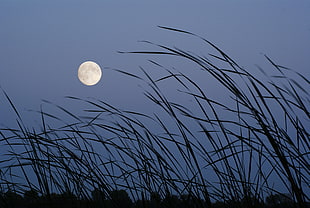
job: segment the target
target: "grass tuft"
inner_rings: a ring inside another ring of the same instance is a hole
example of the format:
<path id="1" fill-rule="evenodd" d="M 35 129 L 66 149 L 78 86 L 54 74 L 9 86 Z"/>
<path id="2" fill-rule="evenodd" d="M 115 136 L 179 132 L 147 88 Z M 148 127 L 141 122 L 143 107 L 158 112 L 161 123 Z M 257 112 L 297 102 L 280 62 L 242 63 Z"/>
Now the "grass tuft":
<path id="1" fill-rule="evenodd" d="M 70 96 L 66 98 L 72 101 L 87 104 L 86 116 L 80 116 L 61 106 L 55 105 L 63 115 L 69 116 L 73 121 L 69 123 L 41 108 L 39 112 L 42 125 L 40 130 L 26 127 L 21 116 L 6 92 L 2 91 L 17 117 L 18 128 L 0 128 L 0 141 L 5 150 L 1 152 L 0 173 L 0 204 L 8 201 L 13 192 L 17 194 L 26 192 L 27 200 L 35 196 L 37 201 L 43 199 L 51 202 L 57 198 L 65 196 L 71 199 L 83 201 L 91 200 L 99 206 L 132 206 L 141 207 L 152 206 L 171 207 L 180 203 L 184 205 L 198 207 L 269 207 L 278 203 L 289 204 L 293 207 L 309 207 L 310 162 L 309 123 L 309 80 L 298 72 L 279 65 L 266 55 L 266 59 L 275 70 L 276 75 L 270 76 L 262 69 L 265 79 L 260 79 L 239 65 L 216 45 L 206 39 L 187 31 L 161 26 L 159 28 L 197 38 L 215 50 L 216 54 L 210 54 L 207 58 L 181 49 L 144 41 L 160 50 L 126 52 L 122 53 L 174 56 L 189 61 L 205 80 L 214 79 L 224 91 L 222 95 L 214 98 L 209 96 L 204 84 L 199 82 L 188 72 L 166 67 L 156 61 L 149 60 L 153 67 L 165 73 L 162 77 L 154 77 L 145 68 L 139 67 L 142 73 L 138 75 L 116 69 L 115 71 L 145 84 L 144 95 L 153 110 L 147 113 L 132 110 L 120 109 L 102 100 L 89 100 Z M 190 102 L 179 103 L 179 98 L 166 93 L 165 83 L 174 83 L 175 93 Z M 59 127 L 52 127 L 53 120 L 63 124 Z M 45 104 L 54 105 L 46 100 Z"/>

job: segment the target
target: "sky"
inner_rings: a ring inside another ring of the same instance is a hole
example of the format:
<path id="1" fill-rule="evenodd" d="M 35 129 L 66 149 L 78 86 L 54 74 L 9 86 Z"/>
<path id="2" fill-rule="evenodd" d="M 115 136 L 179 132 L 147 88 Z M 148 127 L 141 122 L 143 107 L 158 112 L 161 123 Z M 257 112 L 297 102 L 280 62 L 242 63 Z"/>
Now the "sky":
<path id="1" fill-rule="evenodd" d="M 116 72 L 110 69 L 118 69 L 131 73 L 139 73 L 139 66 L 149 69 L 146 60 L 158 58 L 143 55 L 121 54 L 117 51 L 157 50 L 157 48 L 138 41 L 145 40 L 193 51 L 196 53 L 206 55 L 210 52 L 208 47 L 200 41 L 170 31 L 162 30 L 157 26 L 166 26 L 186 30 L 206 38 L 218 46 L 237 61 L 241 65 L 246 67 L 250 70 L 256 71 L 255 64 L 264 66 L 266 62 L 262 55 L 266 54 L 279 64 L 289 67 L 309 77 L 310 31 L 310 1 L 304 1 L 213 1 L 141 1 L 137 0 L 127 1 L 76 1 L 68 0 L 64 1 L 12 0 L 1 0 L 0 5 L 0 86 L 9 95 L 13 102 L 20 111 L 38 110 L 44 99 L 61 105 L 65 104 L 64 96 L 74 96 L 82 98 L 92 97 L 104 100 L 122 108 L 135 108 L 144 103 L 139 99 L 143 90 L 136 81 Z M 91 87 L 84 86 L 77 78 L 77 70 L 80 64 L 88 60 L 96 61 L 103 70 L 102 80 L 96 85 Z M 8 111 L 6 100 L 1 96 L 0 124 L 7 124 Z M 165 61 L 176 68 L 183 66 L 177 61 L 172 64 Z"/>
<path id="2" fill-rule="evenodd" d="M 153 69 L 148 60 L 154 60 L 165 65 L 190 74 L 199 81 L 207 83 L 206 88 L 209 94 L 216 95 L 221 94 L 221 89 L 214 87 L 212 80 L 206 80 L 193 70 L 189 64 L 173 57 L 164 57 L 136 54 L 117 53 L 120 51 L 134 51 L 159 50 L 154 46 L 141 42 L 145 40 L 194 52 L 198 54 L 207 55 L 211 52 L 209 47 L 193 37 L 161 29 L 157 26 L 172 27 L 192 32 L 211 41 L 233 58 L 236 62 L 254 74 L 258 72 L 257 64 L 272 74 L 270 67 L 263 55 L 268 55 L 276 63 L 293 69 L 309 79 L 310 75 L 309 65 L 310 43 L 310 1 L 306 0 L 291 1 L 285 0 L 255 0 L 251 1 L 241 0 L 230 1 L 218 0 L 191 0 L 163 0 L 151 1 L 133 0 L 129 1 L 121 0 L 55 0 L 51 1 L 33 0 L 0 0 L 0 88 L 5 91 L 28 124 L 33 125 L 40 123 L 40 117 L 33 112 L 42 108 L 49 110 L 45 100 L 67 108 L 75 112 L 82 112 L 85 106 L 67 101 L 66 97 L 91 98 L 103 100 L 118 108 L 153 112 L 152 108 L 146 104 L 143 95 L 144 85 L 136 80 L 112 69 L 117 69 L 134 74 L 141 74 L 139 67 L 143 67 L 155 77 L 163 76 L 161 72 Z M 102 67 L 102 77 L 99 83 L 93 86 L 85 86 L 77 79 L 77 71 L 80 64 L 89 60 L 94 61 Z M 2 92 L 0 92 L 0 126 L 13 127 L 16 123 L 16 116 Z M 168 83 L 164 90 L 173 94 L 175 87 Z"/>

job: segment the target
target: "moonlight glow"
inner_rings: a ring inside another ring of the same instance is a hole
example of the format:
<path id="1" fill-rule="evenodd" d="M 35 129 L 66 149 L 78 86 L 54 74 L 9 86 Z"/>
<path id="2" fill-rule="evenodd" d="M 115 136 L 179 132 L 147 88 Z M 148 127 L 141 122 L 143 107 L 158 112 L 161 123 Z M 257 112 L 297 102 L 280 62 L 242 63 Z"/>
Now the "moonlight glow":
<path id="1" fill-rule="evenodd" d="M 91 61 L 86 61 L 79 66 L 78 73 L 78 77 L 80 81 L 84 84 L 89 86 L 97 84 L 101 78 L 102 73 L 101 70 L 100 66 L 96 63 Z"/>

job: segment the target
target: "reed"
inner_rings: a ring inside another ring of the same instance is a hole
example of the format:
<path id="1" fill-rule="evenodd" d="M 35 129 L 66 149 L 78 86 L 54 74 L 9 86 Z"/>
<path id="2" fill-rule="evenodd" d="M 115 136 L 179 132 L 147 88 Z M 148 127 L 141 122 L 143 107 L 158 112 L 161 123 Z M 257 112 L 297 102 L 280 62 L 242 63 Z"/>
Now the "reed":
<path id="1" fill-rule="evenodd" d="M 118 198 L 113 195 L 115 190 L 126 190 L 133 201 L 158 198 L 163 207 L 172 196 L 194 200 L 196 207 L 214 207 L 220 202 L 232 207 L 263 207 L 266 197 L 286 191 L 296 207 L 308 207 L 310 189 L 309 140 L 309 80 L 294 70 L 276 64 L 266 55 L 266 60 L 278 75 L 260 79 L 239 65 L 223 51 L 211 42 L 190 32 L 166 27 L 159 27 L 166 30 L 179 33 L 200 39 L 207 47 L 211 47 L 216 52 L 205 57 L 174 47 L 145 42 L 159 49 L 151 51 L 120 52 L 123 53 L 172 56 L 191 62 L 194 70 L 199 70 L 206 80 L 212 78 L 225 90 L 224 97 L 210 97 L 204 86 L 182 70 L 170 69 L 152 60 L 153 69 L 164 71 L 164 76 L 155 78 L 145 69 L 141 67 L 141 74 L 134 74 L 121 70 L 115 70 L 144 84 L 146 100 L 155 107 L 149 112 L 132 111 L 120 109 L 102 100 L 67 97 L 72 102 L 87 103 L 86 116 L 79 116 L 60 106 L 55 105 L 62 113 L 73 120 L 69 122 L 42 110 L 38 112 L 41 117 L 41 129 L 27 127 L 13 102 L 3 90 L 4 95 L 15 112 L 19 128 L 4 128 L 0 130 L 1 144 L 6 146 L 7 151 L 2 153 L 0 177 L 0 191 L 13 190 L 20 194 L 29 189 L 34 190 L 50 199 L 53 193 L 71 193 L 79 199 L 90 199 L 92 190 L 97 190 L 109 199 Z M 179 103 L 165 91 L 163 83 L 175 83 L 175 92 L 192 101 L 188 103 Z M 51 127 L 47 120 L 53 120 L 63 123 L 61 127 Z M 116 207 L 119 200 L 113 200 Z"/>

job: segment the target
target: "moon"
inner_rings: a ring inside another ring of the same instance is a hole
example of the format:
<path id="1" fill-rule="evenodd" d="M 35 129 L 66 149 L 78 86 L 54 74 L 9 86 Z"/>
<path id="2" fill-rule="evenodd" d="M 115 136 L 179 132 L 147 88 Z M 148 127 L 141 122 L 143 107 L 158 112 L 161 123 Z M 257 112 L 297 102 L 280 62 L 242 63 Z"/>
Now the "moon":
<path id="1" fill-rule="evenodd" d="M 79 67 L 78 72 L 78 77 L 81 82 L 85 85 L 90 86 L 97 84 L 100 80 L 102 75 L 102 72 L 100 66 L 96 63 L 92 61 L 85 61 L 87 62 L 83 62 Z"/>

